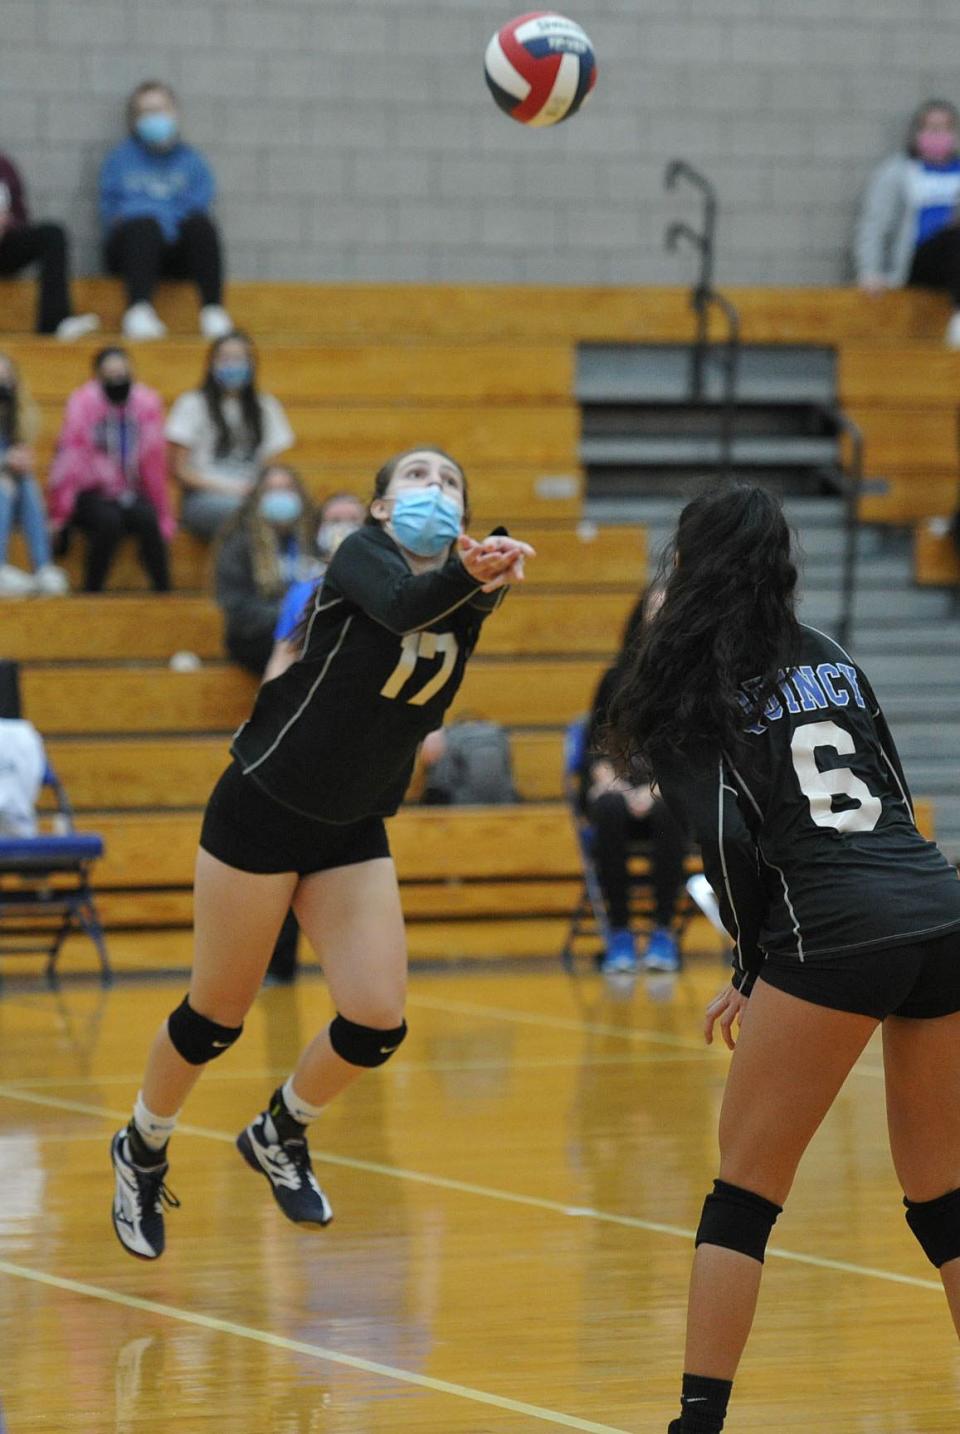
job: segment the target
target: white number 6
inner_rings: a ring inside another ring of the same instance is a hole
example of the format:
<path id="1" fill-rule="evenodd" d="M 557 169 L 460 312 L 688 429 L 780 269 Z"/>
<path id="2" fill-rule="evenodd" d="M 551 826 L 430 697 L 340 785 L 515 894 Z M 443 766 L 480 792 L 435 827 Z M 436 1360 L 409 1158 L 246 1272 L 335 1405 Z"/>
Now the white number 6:
<path id="1" fill-rule="evenodd" d="M 829 827 L 843 833 L 868 832 L 874 829 L 882 812 L 882 802 L 847 766 L 822 772 L 816 762 L 816 749 L 829 747 L 841 755 L 853 755 L 856 749 L 851 734 L 831 721 L 819 721 L 800 726 L 795 731 L 791 744 L 794 766 L 801 790 L 809 803 L 811 817 L 818 827 Z M 840 794 L 857 802 L 858 806 L 840 811 L 833 810 L 832 799 Z"/>

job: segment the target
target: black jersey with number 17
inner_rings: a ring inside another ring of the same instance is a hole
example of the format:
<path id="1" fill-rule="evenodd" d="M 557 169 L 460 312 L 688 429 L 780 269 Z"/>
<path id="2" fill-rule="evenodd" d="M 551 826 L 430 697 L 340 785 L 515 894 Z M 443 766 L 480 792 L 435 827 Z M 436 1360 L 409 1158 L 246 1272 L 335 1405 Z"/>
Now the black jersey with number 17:
<path id="1" fill-rule="evenodd" d="M 395 813 L 404 795 L 420 741 L 439 726 L 463 678 L 465 664 L 477 641 L 483 621 L 504 593 L 484 594 L 455 554 L 440 569 L 415 576 L 393 539 L 381 528 L 367 525 L 341 543 L 316 596 L 299 661 L 260 689 L 252 715 L 235 734 L 231 750 L 243 771 L 276 800 L 301 814 L 338 825 Z"/>
<path id="2" fill-rule="evenodd" d="M 866 676 L 842 648 L 826 635 L 804 626 L 798 663 L 782 674 L 778 689 L 757 721 L 746 730 L 736 752 L 704 753 L 691 762 L 659 762 L 657 776 L 665 800 L 685 819 L 701 844 L 705 871 L 717 895 L 725 924 L 735 942 L 735 984 L 747 992 L 765 957 L 831 964 L 849 954 L 883 946 L 914 944 L 960 927 L 960 880 L 934 843 L 924 839 L 915 826 L 910 796 L 893 740 Z"/>

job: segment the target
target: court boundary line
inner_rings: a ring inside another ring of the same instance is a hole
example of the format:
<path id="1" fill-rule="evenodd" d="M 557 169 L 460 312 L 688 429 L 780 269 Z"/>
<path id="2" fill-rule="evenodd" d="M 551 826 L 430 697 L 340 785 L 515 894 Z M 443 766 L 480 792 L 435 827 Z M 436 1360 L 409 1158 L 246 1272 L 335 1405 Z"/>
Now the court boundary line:
<path id="1" fill-rule="evenodd" d="M 486 1006 L 479 1003 L 452 1001 L 432 998 L 422 999 L 408 993 L 406 1005 L 455 1014 L 485 1016 L 511 1023 L 582 1032 L 639 1041 L 645 1040 L 677 1048 L 677 1059 L 683 1050 L 690 1053 L 699 1052 L 702 1058 L 717 1058 L 729 1054 L 719 1041 L 708 1046 L 702 1038 L 695 1040 L 664 1032 L 651 1032 L 586 1021 L 580 1022 L 568 1017 L 521 1011 L 510 1007 Z M 864 1062 L 863 1055 L 848 1074 L 876 1079 L 884 1077 L 883 1067 Z M 865 1054 L 875 1037 L 871 1037 Z M 664 1055 L 666 1061 L 672 1057 Z"/>
<path id="2" fill-rule="evenodd" d="M 423 998 L 409 991 L 405 1002 L 409 1006 L 446 1013 L 489 1017 L 516 1024 L 540 1026 L 576 1033 L 618 1037 L 629 1041 L 646 1042 L 681 1050 L 710 1051 L 702 1038 L 683 1037 L 669 1032 L 649 1031 L 566 1017 L 518 1010 L 514 1008 L 433 997 Z"/>
<path id="3" fill-rule="evenodd" d="M 707 1047 L 703 1052 L 693 1051 L 627 1051 L 580 1059 L 576 1057 L 563 1058 L 443 1061 L 406 1060 L 387 1071 L 387 1077 L 406 1073 L 462 1073 L 508 1070 L 535 1071 L 553 1069 L 610 1068 L 643 1064 L 695 1063 L 714 1058 Z M 4 1084 L 14 1088 L 28 1090 L 55 1090 L 60 1087 L 139 1085 L 143 1072 L 125 1074 L 94 1076 L 69 1075 L 41 1077 L 8 1078 Z M 274 1081 L 289 1075 L 289 1066 L 270 1068 L 232 1070 L 222 1066 L 211 1070 L 204 1077 L 205 1081 L 255 1080 Z"/>
<path id="4" fill-rule="evenodd" d="M 421 1388 L 433 1393 L 451 1396 L 537 1419 L 542 1422 L 582 1431 L 586 1434 L 629 1434 L 624 1430 L 502 1396 L 335 1350 L 222 1319 L 65 1277 L 52 1275 L 40 1270 L 0 1259 L 0 1273 L 77 1295 L 119 1305 L 215 1332 L 245 1339 L 290 1353 L 376 1375 Z"/>
<path id="5" fill-rule="evenodd" d="M 696 1232 L 690 1228 L 599 1210 L 594 1207 L 572 1205 L 542 1197 L 504 1190 L 447 1177 L 345 1156 L 315 1147 L 312 1152 L 314 1161 L 384 1177 L 548 1212 L 655 1234 L 663 1234 L 692 1241 Z M 943 1293 L 941 1282 L 849 1262 L 768 1246 L 766 1256 L 802 1265 Z M 129 1113 L 16 1088 L 0 1083 L 0 1097 L 51 1108 L 69 1110 L 96 1118 L 127 1123 Z M 186 1123 L 177 1125 L 177 1133 L 234 1145 L 235 1135 Z"/>

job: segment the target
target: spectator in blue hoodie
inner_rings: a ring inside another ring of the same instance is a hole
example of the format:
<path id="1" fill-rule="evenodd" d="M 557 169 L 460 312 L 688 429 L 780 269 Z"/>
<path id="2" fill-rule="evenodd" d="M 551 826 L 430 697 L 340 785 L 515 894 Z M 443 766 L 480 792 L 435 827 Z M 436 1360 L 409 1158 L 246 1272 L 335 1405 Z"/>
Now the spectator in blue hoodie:
<path id="1" fill-rule="evenodd" d="M 129 137 L 107 155 L 100 176 L 100 204 L 105 240 L 105 261 L 110 272 L 122 276 L 127 288 L 128 304 L 121 327 L 129 339 L 157 339 L 167 332 L 151 301 L 160 276 L 192 280 L 197 284 L 201 305 L 199 320 L 201 334 L 214 340 L 233 330 L 232 321 L 222 305 L 223 265 L 220 235 L 209 213 L 214 196 L 214 178 L 204 155 L 181 141 L 177 97 L 167 84 L 151 80 L 136 87 L 127 104 Z"/>

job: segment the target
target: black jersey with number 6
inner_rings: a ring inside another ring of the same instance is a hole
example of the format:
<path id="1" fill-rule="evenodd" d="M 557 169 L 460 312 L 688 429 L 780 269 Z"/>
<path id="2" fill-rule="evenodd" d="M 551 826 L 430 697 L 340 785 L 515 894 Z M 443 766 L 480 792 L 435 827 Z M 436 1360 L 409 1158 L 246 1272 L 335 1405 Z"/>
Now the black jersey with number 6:
<path id="1" fill-rule="evenodd" d="M 279 677 L 261 687 L 251 718 L 236 733 L 231 749 L 242 770 L 276 800 L 302 814 L 331 823 L 352 823 L 365 817 L 393 815 L 404 796 L 419 742 L 439 725 L 463 678 L 466 661 L 476 644 L 484 618 L 497 606 L 504 590 L 485 595 L 455 554 L 437 571 L 414 575 L 395 542 L 381 527 L 366 526 L 341 543 L 315 599 L 300 659 Z"/>
<path id="2" fill-rule="evenodd" d="M 873 947 L 916 943 L 960 926 L 960 880 L 939 849 L 916 830 L 911 801 L 894 743 L 866 676 L 841 647 L 826 635 L 804 626 L 798 663 L 782 674 L 777 695 L 769 700 L 761 718 L 748 728 L 737 751 L 705 755 L 688 764 L 672 761 L 659 764 L 657 778 L 664 797 L 701 842 L 705 871 L 717 895 L 725 924 L 735 942 L 735 984 L 747 993 L 766 955 L 824 964 Z"/>

